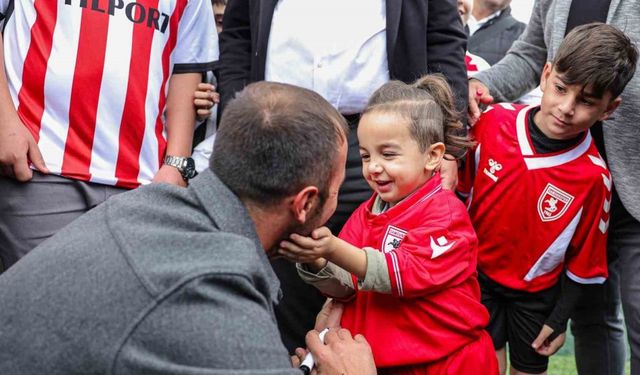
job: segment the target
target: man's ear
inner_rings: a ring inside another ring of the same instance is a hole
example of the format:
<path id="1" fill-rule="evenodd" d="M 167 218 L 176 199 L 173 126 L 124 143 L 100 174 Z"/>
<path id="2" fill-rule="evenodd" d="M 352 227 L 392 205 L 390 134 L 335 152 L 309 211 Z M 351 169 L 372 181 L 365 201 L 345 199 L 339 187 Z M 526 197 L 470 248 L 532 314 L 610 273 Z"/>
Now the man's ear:
<path id="1" fill-rule="evenodd" d="M 431 145 L 430 145 L 427 151 L 427 158 L 425 166 L 425 169 L 432 172 L 437 169 L 440 165 L 445 152 L 445 145 L 441 142 L 437 142 Z"/>
<path id="2" fill-rule="evenodd" d="M 615 111 L 621 103 L 621 101 L 622 101 L 620 97 L 617 97 L 617 98 L 611 101 L 610 102 L 607 106 L 606 110 L 605 111 L 602 115 L 599 120 L 603 121 L 610 117 Z"/>
<path id="3" fill-rule="evenodd" d="M 544 92 L 545 88 L 546 88 L 546 84 L 550 76 L 553 69 L 553 64 L 550 62 L 546 62 L 541 75 L 540 82 L 540 90 Z"/>
<path id="4" fill-rule="evenodd" d="M 318 201 L 319 195 L 319 189 L 314 186 L 307 186 L 298 192 L 292 199 L 290 209 L 295 220 L 302 224 L 305 223 L 309 215 L 313 210 Z"/>

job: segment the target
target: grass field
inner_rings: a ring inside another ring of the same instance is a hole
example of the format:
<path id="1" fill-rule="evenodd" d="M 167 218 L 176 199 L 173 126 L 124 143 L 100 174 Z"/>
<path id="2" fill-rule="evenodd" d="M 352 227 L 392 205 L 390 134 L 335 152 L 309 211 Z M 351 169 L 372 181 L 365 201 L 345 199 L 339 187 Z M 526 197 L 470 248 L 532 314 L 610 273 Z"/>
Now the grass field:
<path id="1" fill-rule="evenodd" d="M 577 374 L 574 356 L 572 355 L 561 355 L 557 354 L 551 358 L 548 370 L 548 375 L 573 375 Z M 625 374 L 630 374 L 629 361 L 627 360 L 625 367 Z"/>

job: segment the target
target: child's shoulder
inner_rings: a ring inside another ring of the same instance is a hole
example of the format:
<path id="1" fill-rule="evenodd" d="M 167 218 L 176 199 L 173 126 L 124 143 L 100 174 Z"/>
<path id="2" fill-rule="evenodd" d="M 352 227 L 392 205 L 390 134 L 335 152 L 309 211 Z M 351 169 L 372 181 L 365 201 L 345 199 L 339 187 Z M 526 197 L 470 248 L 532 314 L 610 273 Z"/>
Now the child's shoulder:
<path id="1" fill-rule="evenodd" d="M 476 132 L 480 129 L 491 127 L 514 126 L 519 117 L 526 115 L 526 112 L 532 107 L 524 104 L 506 103 L 496 103 L 488 106 L 483 112 L 473 128 Z"/>
<path id="2" fill-rule="evenodd" d="M 466 208 L 463 202 L 457 197 L 453 191 L 443 188 L 436 193 L 430 198 L 419 204 L 415 209 L 429 225 L 438 225 L 444 228 L 463 222 L 467 223 L 471 226 L 471 222 Z"/>

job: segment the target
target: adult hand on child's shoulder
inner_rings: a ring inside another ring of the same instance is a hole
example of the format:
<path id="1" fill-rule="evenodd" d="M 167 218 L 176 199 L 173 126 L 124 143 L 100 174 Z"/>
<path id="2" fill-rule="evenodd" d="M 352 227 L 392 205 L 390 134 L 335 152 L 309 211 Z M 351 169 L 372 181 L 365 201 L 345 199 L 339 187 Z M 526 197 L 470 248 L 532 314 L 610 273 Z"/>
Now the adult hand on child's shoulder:
<path id="1" fill-rule="evenodd" d="M 549 340 L 552 336 L 554 329 L 549 326 L 545 324 L 542 328 L 538 336 L 532 344 L 532 346 L 538 354 L 545 356 L 550 356 L 556 353 L 563 345 L 565 341 L 566 337 L 566 333 L 561 333 L 551 340 Z"/>
<path id="2" fill-rule="evenodd" d="M 479 118 L 481 113 L 480 104 L 487 105 L 493 103 L 494 99 L 490 94 L 490 91 L 487 86 L 480 81 L 472 78 L 468 81 L 469 86 L 468 117 L 468 123 L 471 127 Z"/>

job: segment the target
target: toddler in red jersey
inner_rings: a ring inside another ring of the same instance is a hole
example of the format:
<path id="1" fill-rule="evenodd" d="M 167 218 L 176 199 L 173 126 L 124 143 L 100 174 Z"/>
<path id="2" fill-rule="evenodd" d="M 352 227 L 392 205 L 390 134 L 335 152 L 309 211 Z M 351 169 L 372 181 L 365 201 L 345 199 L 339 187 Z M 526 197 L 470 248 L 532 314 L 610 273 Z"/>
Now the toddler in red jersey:
<path id="1" fill-rule="evenodd" d="M 337 238 L 325 227 L 314 230 L 308 238 L 295 234 L 281 244 L 280 254 L 298 262 L 298 270 L 303 279 L 319 288 L 326 295 L 346 301 L 340 325 L 356 334 L 363 334 L 371 345 L 379 374 L 497 374 L 497 363 L 489 335 L 483 330 L 488 321 L 488 313 L 480 302 L 480 292 L 476 274 L 477 239 L 464 206 L 451 191 L 444 190 L 438 169 L 445 153 L 461 153 L 472 144 L 466 138 L 454 135 L 462 127 L 453 108 L 453 97 L 445 80 L 437 76 L 427 76 L 410 85 L 395 80 L 385 84 L 373 94 L 359 122 L 358 133 L 364 176 L 374 191 L 373 196 L 355 211 Z"/>
<path id="2" fill-rule="evenodd" d="M 527 106 L 504 103 L 488 107 L 472 130 L 478 144 L 470 155 L 458 190 L 468 194 L 469 212 L 479 239 L 478 264 L 482 301 L 492 315 L 488 327 L 500 360 L 501 372 L 506 372 L 506 345 L 508 341 L 511 374 L 546 374 L 548 360 L 563 344 L 567 321 L 582 298 L 596 298 L 607 276 L 606 248 L 612 185 L 611 176 L 588 129 L 610 116 L 621 102 L 619 96 L 634 73 L 639 55 L 629 38 L 613 27 L 605 24 L 589 24 L 574 28 L 560 46 L 553 62 L 545 65 L 541 79 L 542 101 L 540 106 Z"/>

